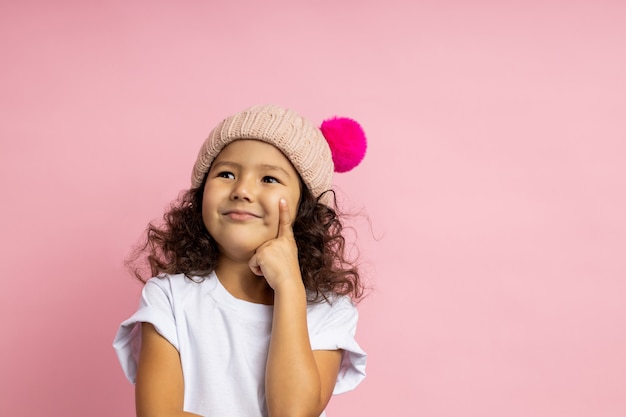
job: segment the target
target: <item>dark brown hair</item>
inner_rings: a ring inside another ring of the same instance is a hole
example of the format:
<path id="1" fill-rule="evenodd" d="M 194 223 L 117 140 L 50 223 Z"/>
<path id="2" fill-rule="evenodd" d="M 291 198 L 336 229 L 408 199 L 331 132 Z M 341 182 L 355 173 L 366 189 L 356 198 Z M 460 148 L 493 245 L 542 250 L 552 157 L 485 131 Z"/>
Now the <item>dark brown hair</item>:
<path id="1" fill-rule="evenodd" d="M 151 223 L 147 226 L 145 243 L 139 245 L 127 261 L 127 265 L 138 279 L 144 282 L 150 277 L 165 273 L 170 274 L 184 274 L 188 277 L 206 277 L 216 268 L 219 252 L 217 245 L 206 229 L 202 217 L 202 203 L 206 176 L 201 186 L 184 191 L 164 215 L 162 224 Z M 300 200 L 293 230 L 296 242 L 303 283 L 308 293 L 310 302 L 319 302 L 331 295 L 348 295 L 355 301 L 361 298 L 364 290 L 355 261 L 347 258 L 346 249 L 346 242 L 342 233 L 343 225 L 337 211 L 330 206 L 320 203 L 320 197 L 315 198 L 307 187 L 302 182 Z M 336 201 L 333 191 L 328 191 L 331 195 L 336 207 Z M 145 271 L 147 265 L 151 271 Z"/>

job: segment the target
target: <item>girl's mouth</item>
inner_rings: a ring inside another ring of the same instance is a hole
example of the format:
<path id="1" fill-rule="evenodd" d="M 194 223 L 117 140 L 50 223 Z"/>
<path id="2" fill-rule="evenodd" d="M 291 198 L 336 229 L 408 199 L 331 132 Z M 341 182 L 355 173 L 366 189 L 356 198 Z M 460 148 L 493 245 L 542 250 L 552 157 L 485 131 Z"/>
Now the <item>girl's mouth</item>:
<path id="1" fill-rule="evenodd" d="M 256 219 L 260 218 L 260 216 L 259 216 L 254 213 L 248 211 L 242 210 L 230 210 L 223 213 L 226 217 L 227 217 L 232 220 L 238 221 L 242 221 Z"/>

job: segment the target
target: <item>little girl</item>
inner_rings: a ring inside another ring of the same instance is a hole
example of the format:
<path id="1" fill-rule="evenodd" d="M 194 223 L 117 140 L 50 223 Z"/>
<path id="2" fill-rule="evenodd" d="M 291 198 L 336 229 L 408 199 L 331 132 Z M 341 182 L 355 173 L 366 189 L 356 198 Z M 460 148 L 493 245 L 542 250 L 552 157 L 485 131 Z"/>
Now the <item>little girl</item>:
<path id="1" fill-rule="evenodd" d="M 352 119 L 336 118 L 325 121 L 319 129 L 291 110 L 269 105 L 253 107 L 226 119 L 215 127 L 201 148 L 193 170 L 191 186 L 164 216 L 164 225 L 149 224 L 146 244 L 139 253 L 146 253 L 153 277 L 146 282 L 138 270 L 134 271 L 145 284 L 137 313 L 121 324 L 113 344 L 127 378 L 135 384 L 137 417 L 177 416 L 238 417 L 322 416 L 331 396 L 355 388 L 365 376 L 366 355 L 354 339 L 358 314 L 353 302 L 363 294 L 358 270 L 345 256 L 341 221 L 330 204 L 335 201 L 331 189 L 333 171 L 344 172 L 359 164 L 365 153 L 365 137 L 360 126 Z"/>

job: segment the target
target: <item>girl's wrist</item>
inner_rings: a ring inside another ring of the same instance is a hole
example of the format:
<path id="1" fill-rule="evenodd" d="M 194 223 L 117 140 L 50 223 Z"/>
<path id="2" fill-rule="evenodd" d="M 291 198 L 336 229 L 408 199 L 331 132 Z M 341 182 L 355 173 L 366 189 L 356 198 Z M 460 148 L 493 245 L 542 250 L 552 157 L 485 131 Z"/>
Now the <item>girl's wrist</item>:
<path id="1" fill-rule="evenodd" d="M 281 281 L 281 283 L 274 288 L 275 296 L 280 296 L 284 295 L 293 296 L 306 296 L 306 293 L 304 285 L 299 275 L 298 274 L 299 279 L 288 279 Z"/>

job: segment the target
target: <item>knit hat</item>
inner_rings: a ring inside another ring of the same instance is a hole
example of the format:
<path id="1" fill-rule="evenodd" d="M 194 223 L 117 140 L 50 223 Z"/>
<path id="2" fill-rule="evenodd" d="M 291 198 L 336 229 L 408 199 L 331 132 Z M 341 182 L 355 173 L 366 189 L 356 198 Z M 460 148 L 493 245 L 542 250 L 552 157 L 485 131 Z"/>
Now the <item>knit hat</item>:
<path id="1" fill-rule="evenodd" d="M 276 147 L 287 157 L 312 193 L 316 198 L 331 188 L 333 171 L 340 172 L 349 171 L 361 162 L 365 154 L 366 146 L 366 138 L 361 127 L 356 121 L 346 118 L 335 118 L 326 120 L 319 129 L 295 112 L 275 105 L 255 106 L 226 118 L 212 130 L 200 150 L 192 172 L 192 188 L 200 187 L 204 178 L 214 160 L 222 149 L 235 140 L 246 139 L 260 140 Z"/>

